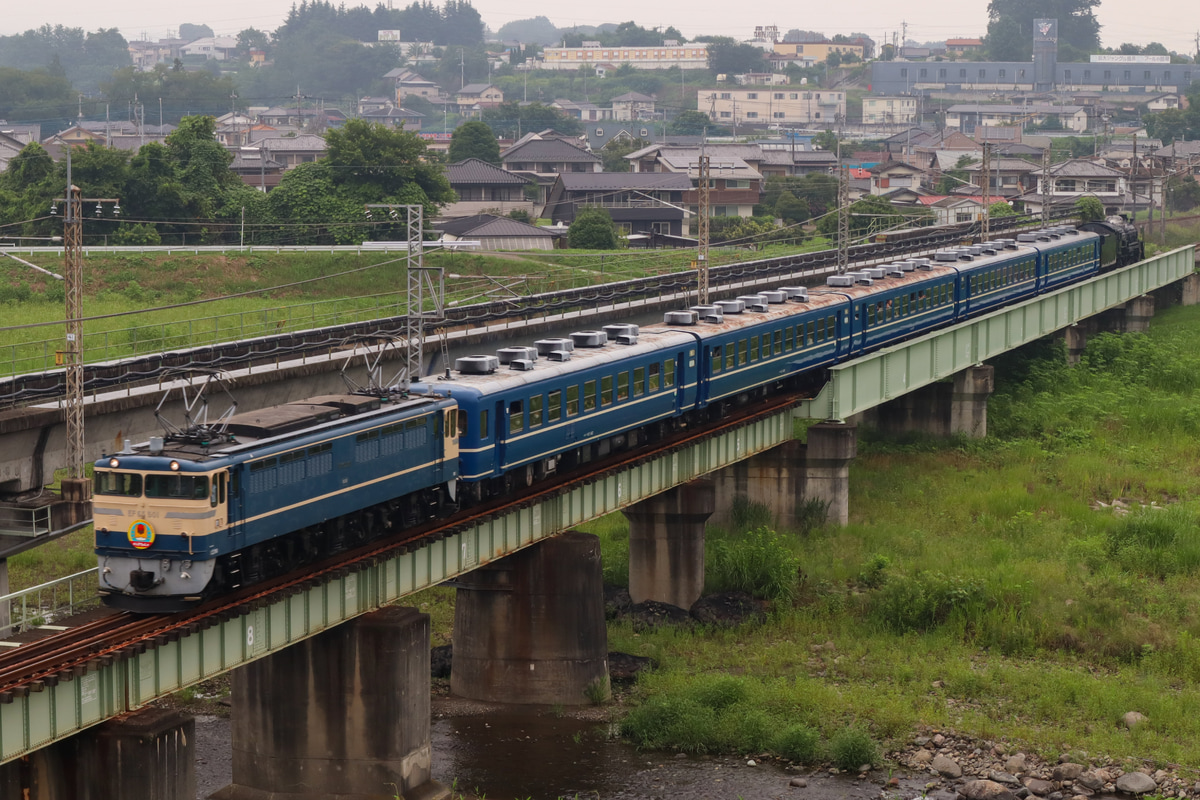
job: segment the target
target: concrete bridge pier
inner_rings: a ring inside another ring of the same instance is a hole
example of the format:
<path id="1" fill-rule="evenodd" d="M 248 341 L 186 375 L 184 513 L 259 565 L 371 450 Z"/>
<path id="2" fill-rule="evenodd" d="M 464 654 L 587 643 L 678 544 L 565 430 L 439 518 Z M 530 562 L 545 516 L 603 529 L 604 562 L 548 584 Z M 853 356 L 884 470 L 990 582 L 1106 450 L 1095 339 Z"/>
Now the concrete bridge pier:
<path id="1" fill-rule="evenodd" d="M 578 705 L 605 700 L 609 695 L 606 627 L 599 539 L 594 535 L 569 530 L 458 578 L 450 687 L 454 695 L 488 702 Z"/>
<path id="2" fill-rule="evenodd" d="M 1179 303 L 1184 306 L 1191 306 L 1200 304 L 1200 273 L 1193 273 L 1183 278 L 1178 284 L 1180 296 Z"/>
<path id="3" fill-rule="evenodd" d="M 233 671 L 232 708 L 233 784 L 214 793 L 211 800 L 381 800 L 399 795 L 411 800 L 448 797 L 449 792 L 430 777 L 430 617 L 407 607 L 388 606 Z"/>
<path id="4" fill-rule="evenodd" d="M 857 452 L 857 426 L 852 423 L 823 422 L 809 427 L 806 454 L 806 470 L 805 497 L 823 502 L 827 510 L 827 520 L 839 525 L 848 525 L 849 513 L 849 467 Z"/>
<path id="5" fill-rule="evenodd" d="M 1067 363 L 1073 366 L 1079 363 L 1085 350 L 1090 329 L 1094 327 L 1089 320 L 1084 320 L 1077 324 L 1068 326 L 1063 330 L 1067 352 Z"/>
<path id="6" fill-rule="evenodd" d="M 630 595 L 634 603 L 657 601 L 688 609 L 701 595 L 704 584 L 705 523 L 714 512 L 716 505 L 716 488 L 711 480 L 703 479 L 679 486 L 630 506 L 622 511 L 630 523 Z"/>
<path id="7" fill-rule="evenodd" d="M 27 800 L 194 800 L 196 793 L 193 717 L 178 711 L 149 707 L 106 722 L 94 728 L 39 750 L 29 756 L 0 766 L 0 797 Z"/>
<path id="8" fill-rule="evenodd" d="M 1150 295 L 1142 295 L 1128 301 L 1124 306 L 1124 311 L 1121 328 L 1122 332 L 1145 332 L 1149 330 L 1151 320 L 1155 312 L 1155 299 Z"/>
<path id="9" fill-rule="evenodd" d="M 715 510 L 710 521 L 720 525 L 732 525 L 735 521 L 733 515 L 735 501 L 739 498 L 765 507 L 770 511 L 773 524 L 780 530 L 788 530 L 797 528 L 796 506 L 804 491 L 805 446 L 802 442 L 792 440 L 720 470 L 708 476 L 714 486 Z"/>
<path id="10" fill-rule="evenodd" d="M 987 434 L 987 405 L 989 396 L 994 390 L 994 367 L 990 365 L 976 365 L 954 375 L 949 417 L 950 435 L 962 435 L 972 438 L 985 438 Z"/>

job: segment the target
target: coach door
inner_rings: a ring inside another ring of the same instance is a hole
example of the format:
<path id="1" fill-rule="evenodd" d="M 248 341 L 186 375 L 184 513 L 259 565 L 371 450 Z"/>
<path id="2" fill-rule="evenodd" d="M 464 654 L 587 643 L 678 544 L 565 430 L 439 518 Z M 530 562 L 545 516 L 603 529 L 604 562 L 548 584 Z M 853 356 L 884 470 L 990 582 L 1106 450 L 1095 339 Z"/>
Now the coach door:
<path id="1" fill-rule="evenodd" d="M 448 461 L 455 460 L 459 457 L 459 437 L 464 431 L 466 421 L 465 410 L 452 408 L 442 410 L 444 417 L 442 426 L 443 436 L 443 459 Z"/>

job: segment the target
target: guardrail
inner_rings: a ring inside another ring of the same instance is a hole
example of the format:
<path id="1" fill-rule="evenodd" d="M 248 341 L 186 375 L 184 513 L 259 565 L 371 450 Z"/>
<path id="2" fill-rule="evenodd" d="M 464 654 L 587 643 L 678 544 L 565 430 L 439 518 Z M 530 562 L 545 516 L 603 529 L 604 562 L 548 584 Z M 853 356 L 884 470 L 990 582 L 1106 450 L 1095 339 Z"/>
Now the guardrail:
<path id="1" fill-rule="evenodd" d="M 0 535 L 16 536 L 34 538 L 48 534 L 51 530 L 51 506 L 45 506 L 24 508 L 19 506 L 10 506 L 0 505 Z"/>
<path id="2" fill-rule="evenodd" d="M 14 633 L 50 624 L 55 620 L 72 615 L 93 606 L 99 606 L 97 566 L 78 573 L 0 597 L 0 637 L 10 636 Z"/>

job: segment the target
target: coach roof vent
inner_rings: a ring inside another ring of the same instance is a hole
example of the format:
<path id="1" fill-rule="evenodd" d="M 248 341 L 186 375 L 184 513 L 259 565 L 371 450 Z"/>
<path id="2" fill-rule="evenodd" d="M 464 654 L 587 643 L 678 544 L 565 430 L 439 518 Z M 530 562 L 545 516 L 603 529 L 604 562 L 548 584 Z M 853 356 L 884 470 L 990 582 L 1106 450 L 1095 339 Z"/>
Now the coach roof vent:
<path id="1" fill-rule="evenodd" d="M 563 349 L 550 351 L 544 354 L 549 361 L 554 362 L 565 362 L 570 360 L 571 354 L 570 350 Z"/>
<path id="2" fill-rule="evenodd" d="M 745 296 L 739 296 L 737 299 L 745 304 L 745 308 L 749 311 L 762 313 L 768 311 L 768 304 L 765 299 L 758 295 L 747 295 Z"/>
<path id="3" fill-rule="evenodd" d="M 779 291 L 783 292 L 790 301 L 797 302 L 808 302 L 809 299 L 807 287 L 780 287 Z"/>
<path id="4" fill-rule="evenodd" d="M 965 251 L 973 256 L 978 256 L 982 254 L 984 248 L 979 245 L 970 245 L 959 248 L 961 251 Z"/>
<path id="5" fill-rule="evenodd" d="M 570 337 L 576 348 L 593 348 L 602 347 L 607 344 L 608 336 L 605 331 L 591 331 L 571 332 Z"/>
<path id="6" fill-rule="evenodd" d="M 574 348 L 574 342 L 566 338 L 550 338 L 537 340 L 534 344 L 539 355 L 546 356 L 555 351 L 564 351 L 571 352 Z"/>
<path id="7" fill-rule="evenodd" d="M 745 310 L 745 303 L 740 300 L 719 300 L 714 304 L 721 310 L 723 314 L 742 314 Z"/>
<path id="8" fill-rule="evenodd" d="M 887 268 L 894 271 L 898 271 L 902 273 L 914 271 L 917 265 L 912 261 L 898 261 L 887 265 Z"/>
<path id="9" fill-rule="evenodd" d="M 1017 240 L 1010 238 L 1003 238 L 996 240 L 995 244 L 1006 249 L 1017 249 Z"/>
<path id="10" fill-rule="evenodd" d="M 769 304 L 781 304 L 785 302 L 787 298 L 786 294 L 783 292 L 775 290 L 768 290 L 759 292 L 759 296 L 765 300 Z"/>
<path id="11" fill-rule="evenodd" d="M 933 261 L 927 258 L 917 258 L 908 260 L 921 270 L 930 270 L 936 265 Z"/>
<path id="12" fill-rule="evenodd" d="M 935 252 L 934 260 L 938 262 L 954 262 L 958 260 L 959 254 L 957 250 L 943 250 Z"/>
<path id="13" fill-rule="evenodd" d="M 537 349 L 533 347 L 523 346 L 513 346 L 496 350 L 496 355 L 500 364 L 506 365 L 517 359 L 523 359 L 532 361 L 536 361 L 537 357 Z"/>
<path id="14" fill-rule="evenodd" d="M 695 325 L 697 321 L 697 314 L 692 311 L 669 311 L 664 313 L 664 324 L 671 325 Z"/>
<path id="15" fill-rule="evenodd" d="M 1023 243 L 1038 242 L 1038 235 L 1033 233 L 1022 233 L 1017 235 L 1017 241 Z"/>
<path id="16" fill-rule="evenodd" d="M 497 370 L 500 364 L 499 360 L 496 356 L 486 355 L 472 355 L 455 359 L 455 369 L 463 374 L 492 374 Z"/>
<path id="17" fill-rule="evenodd" d="M 712 324 L 723 324 L 723 312 L 721 308 L 716 305 L 698 305 L 692 306 L 689 310 L 696 313 L 700 322 Z"/>
<path id="18" fill-rule="evenodd" d="M 519 358 L 511 360 L 510 364 L 510 369 L 518 371 L 528 371 L 534 369 L 534 361 L 529 359 Z"/>
<path id="19" fill-rule="evenodd" d="M 833 287 L 850 287 L 854 285 L 855 278 L 850 274 L 841 274 L 839 275 L 831 275 L 827 277 L 826 285 Z"/>
<path id="20" fill-rule="evenodd" d="M 887 270 L 882 267 L 868 267 L 861 270 L 861 273 L 874 280 L 884 279 L 887 275 Z"/>
<path id="21" fill-rule="evenodd" d="M 634 324 L 611 324 L 603 326 L 603 331 L 607 334 L 609 341 L 616 341 L 619 336 L 632 336 L 635 341 L 639 333 L 639 327 Z"/>
<path id="22" fill-rule="evenodd" d="M 845 274 L 853 277 L 856 284 L 868 286 L 872 286 L 875 280 L 862 271 L 858 272 L 850 272 Z"/>

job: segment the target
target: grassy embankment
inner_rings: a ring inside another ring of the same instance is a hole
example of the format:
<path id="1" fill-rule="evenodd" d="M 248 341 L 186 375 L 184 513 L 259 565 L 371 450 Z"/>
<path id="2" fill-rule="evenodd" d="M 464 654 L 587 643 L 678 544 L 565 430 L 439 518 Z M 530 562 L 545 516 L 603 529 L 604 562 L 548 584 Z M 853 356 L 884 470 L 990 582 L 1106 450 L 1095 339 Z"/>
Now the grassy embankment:
<path id="1" fill-rule="evenodd" d="M 247 255 L 127 254 L 88 257 L 84 272 L 84 314 L 88 317 L 118 316 L 84 322 L 86 359 L 102 360 L 403 314 L 404 308 L 405 265 L 403 256 L 392 254 L 274 254 L 261 252 Z M 689 251 L 569 251 L 491 254 L 431 253 L 425 263 L 446 268 L 448 303 L 465 304 L 501 297 L 551 291 L 687 269 L 695 254 Z M 63 320 L 63 285 L 9 259 L 0 261 L 0 371 L 24 373 L 52 367 L 64 333 L 60 324 L 4 330 L 19 326 Z M 776 245 L 759 252 L 713 250 L 714 265 L 796 251 L 795 247 Z M 61 272 L 60 260 L 41 253 L 27 260 Z M 823 239 L 805 249 L 821 248 Z"/>

